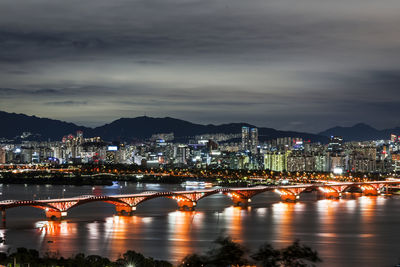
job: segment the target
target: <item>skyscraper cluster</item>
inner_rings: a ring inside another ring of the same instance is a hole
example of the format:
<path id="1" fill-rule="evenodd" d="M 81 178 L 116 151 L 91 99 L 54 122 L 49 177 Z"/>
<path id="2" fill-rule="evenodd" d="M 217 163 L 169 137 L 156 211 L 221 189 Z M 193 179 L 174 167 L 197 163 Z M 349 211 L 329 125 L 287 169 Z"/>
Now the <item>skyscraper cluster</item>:
<path id="1" fill-rule="evenodd" d="M 51 142 L 23 141 L 19 143 L 0 143 L 0 164 L 38 164 L 42 163 L 57 164 L 135 164 L 153 168 L 175 167 L 192 168 L 267 170 L 297 172 L 336 172 L 389 173 L 393 171 L 400 172 L 400 140 L 398 136 L 392 135 L 389 140 L 380 140 L 361 142 L 344 142 L 343 138 L 336 136 L 331 137 L 329 144 L 311 143 L 299 137 L 282 137 L 270 140 L 265 140 L 259 143 L 258 128 L 243 127 L 239 133 L 233 134 L 202 134 L 194 136 L 187 142 L 176 141 L 172 133 L 154 135 L 150 138 L 133 143 L 107 142 L 98 137 L 85 138 L 82 131 L 64 136 L 61 141 Z"/>
<path id="2" fill-rule="evenodd" d="M 242 143 L 241 147 L 243 151 L 247 151 L 253 153 L 253 154 L 257 154 L 258 142 L 258 129 L 256 128 L 252 128 L 244 126 L 242 128 Z"/>

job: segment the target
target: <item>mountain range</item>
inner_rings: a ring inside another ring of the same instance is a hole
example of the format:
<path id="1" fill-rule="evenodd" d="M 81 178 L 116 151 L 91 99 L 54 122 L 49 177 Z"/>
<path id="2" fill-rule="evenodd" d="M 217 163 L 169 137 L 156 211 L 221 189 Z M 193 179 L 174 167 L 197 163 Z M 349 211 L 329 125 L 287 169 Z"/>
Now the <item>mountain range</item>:
<path id="1" fill-rule="evenodd" d="M 335 136 L 343 136 L 344 140 L 351 141 L 356 141 L 379 140 L 385 140 L 390 139 L 390 134 L 400 135 L 400 127 L 388 129 L 379 130 L 364 123 L 358 123 L 353 126 L 349 127 L 344 127 L 338 126 L 331 128 L 319 133 L 319 135 L 328 136 L 326 137 Z"/>
<path id="2" fill-rule="evenodd" d="M 0 138 L 11 139 L 17 139 L 25 132 L 31 132 L 30 139 L 37 140 L 61 140 L 63 136 L 82 130 L 87 137 L 98 136 L 107 141 L 125 141 L 140 140 L 148 138 L 157 133 L 174 133 L 176 139 L 181 140 L 186 140 L 196 135 L 205 134 L 221 133 L 228 134 L 240 134 L 242 126 L 252 127 L 256 126 L 245 123 L 233 123 L 218 125 L 209 124 L 207 125 L 197 124 L 182 120 L 168 117 L 162 118 L 155 118 L 144 116 L 133 118 L 120 118 L 108 124 L 93 128 L 86 127 L 63 121 L 44 118 L 0 111 L 0 125 L 2 125 L 0 132 Z M 321 142 L 326 143 L 328 138 L 324 136 L 308 133 L 288 131 L 281 131 L 270 128 L 262 127 L 258 128 L 260 141 L 268 140 L 280 137 L 298 137 L 315 142 Z"/>
<path id="3" fill-rule="evenodd" d="M 217 125 L 210 124 L 206 125 L 192 123 L 187 121 L 168 117 L 162 118 L 155 118 L 144 116 L 133 118 L 120 118 L 108 124 L 93 128 L 78 125 L 63 121 L 0 111 L 0 125 L 2 125 L 0 132 L 0 138 L 11 139 L 18 139 L 25 132 L 31 132 L 30 140 L 61 140 L 63 136 L 82 130 L 86 137 L 98 136 L 107 141 L 123 141 L 142 140 L 151 137 L 151 135 L 159 133 L 169 133 L 173 132 L 177 140 L 187 140 L 196 135 L 220 133 L 227 134 L 240 134 L 242 126 L 253 127 L 257 126 L 245 123 L 233 123 Z M 271 128 L 262 127 L 258 127 L 260 141 L 270 140 L 281 137 L 298 137 L 315 142 L 327 143 L 330 136 L 342 136 L 345 141 L 358 141 L 382 139 L 389 139 L 391 133 L 400 135 L 400 127 L 390 129 L 378 130 L 366 124 L 360 123 L 350 127 L 343 127 L 339 126 L 331 128 L 318 134 L 290 131 L 282 131 Z"/>

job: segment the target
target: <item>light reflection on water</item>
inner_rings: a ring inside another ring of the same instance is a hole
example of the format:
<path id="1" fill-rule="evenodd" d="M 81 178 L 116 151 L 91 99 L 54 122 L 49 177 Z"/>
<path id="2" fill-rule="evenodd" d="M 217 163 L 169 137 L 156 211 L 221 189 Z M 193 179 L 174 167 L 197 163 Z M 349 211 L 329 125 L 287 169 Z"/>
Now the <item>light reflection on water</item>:
<path id="1" fill-rule="evenodd" d="M 170 245 L 168 247 L 169 252 L 174 258 L 179 259 L 183 258 L 186 255 L 192 253 L 191 247 L 193 246 L 192 241 L 191 233 L 197 230 L 192 228 L 201 227 L 201 217 L 201 213 L 184 211 L 177 211 L 168 213 L 168 240 L 170 241 Z M 200 216 L 195 216 L 199 214 Z"/>
<path id="2" fill-rule="evenodd" d="M 277 247 L 285 247 L 298 238 L 318 251 L 325 262 L 320 266 L 389 266 L 397 263 L 398 255 L 397 245 L 400 240 L 400 234 L 397 230 L 400 219 L 400 199 L 380 197 L 356 197 L 347 194 L 342 200 L 318 200 L 311 195 L 307 195 L 297 203 L 279 202 L 274 194 L 265 193 L 255 197 L 249 208 L 233 207 L 226 197 L 221 195 L 214 195 L 200 201 L 197 210 L 192 212 L 175 211 L 175 202 L 156 199 L 146 202 L 143 206 L 139 206 L 134 216 L 112 216 L 114 211 L 112 205 L 101 203 L 80 206 L 70 213 L 66 221 L 58 222 L 40 220 L 43 216 L 40 211 L 30 208 L 10 209 L 7 213 L 7 229 L 0 230 L 0 236 L 6 239 L 6 244 L 0 243 L 0 251 L 23 246 L 37 249 L 43 252 L 57 252 L 65 256 L 70 256 L 80 252 L 87 254 L 97 254 L 115 259 L 128 250 L 134 250 L 155 258 L 169 260 L 176 263 L 187 254 L 204 252 L 212 246 L 212 242 L 220 234 L 226 234 L 254 250 L 265 241 Z M 70 186 L 68 190 L 73 195 L 85 194 L 80 186 L 75 193 Z M 47 190 L 55 187 L 34 187 L 38 190 Z M 10 190 L 18 193 L 18 187 L 11 186 Z M 170 190 L 170 187 L 160 186 L 160 190 Z M 102 188 L 97 188 L 103 195 Z M 116 188 L 117 194 L 122 189 Z M 14 199 L 23 197 L 13 196 Z"/>
<path id="3" fill-rule="evenodd" d="M 291 222 L 293 213 L 292 214 L 294 203 L 288 203 L 280 202 L 272 204 L 272 209 L 273 223 L 274 229 L 273 233 L 276 237 L 272 239 L 278 240 L 278 242 L 282 242 L 288 245 L 292 240 L 291 235 L 292 237 L 292 226 Z"/>

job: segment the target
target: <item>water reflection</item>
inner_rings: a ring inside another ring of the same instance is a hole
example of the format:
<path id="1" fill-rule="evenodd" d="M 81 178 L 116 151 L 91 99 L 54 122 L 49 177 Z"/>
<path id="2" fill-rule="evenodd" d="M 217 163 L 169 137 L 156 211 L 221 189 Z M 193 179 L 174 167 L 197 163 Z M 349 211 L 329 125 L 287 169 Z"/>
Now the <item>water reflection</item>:
<path id="1" fill-rule="evenodd" d="M 142 218 L 137 216 L 114 216 L 106 219 L 104 232 L 105 240 L 105 248 L 110 251 L 111 255 L 118 255 L 119 258 L 127 249 L 136 250 L 141 247 L 140 238 L 137 237 L 142 233 L 144 225 L 149 222 L 147 217 Z"/>
<path id="2" fill-rule="evenodd" d="M 193 233 L 197 231 L 202 225 L 202 214 L 197 212 L 183 211 L 176 211 L 168 213 L 169 248 L 168 246 L 169 251 L 174 257 L 176 259 L 181 259 L 188 254 L 193 253 L 193 243 L 196 238 Z"/>
<path id="3" fill-rule="evenodd" d="M 101 225 L 97 222 L 92 222 L 87 224 L 88 236 L 87 241 L 88 239 L 88 247 L 89 251 L 98 251 L 101 249 L 99 239 L 101 239 L 101 232 L 100 234 L 101 228 L 100 230 Z"/>
<path id="4" fill-rule="evenodd" d="M 318 216 L 320 223 L 320 229 L 318 235 L 321 239 L 320 242 L 326 244 L 330 243 L 334 243 L 337 236 L 336 226 L 337 224 L 336 211 L 339 205 L 339 200 L 332 200 L 325 199 L 317 201 L 317 206 Z"/>
<path id="5" fill-rule="evenodd" d="M 77 231 L 76 226 L 75 228 L 73 224 L 69 224 L 65 221 L 41 221 L 36 223 L 36 227 L 41 234 L 42 235 L 47 237 L 62 236 L 71 236 L 76 235 Z"/>
<path id="6" fill-rule="evenodd" d="M 358 201 L 361 213 L 361 223 L 359 223 L 363 226 L 359 229 L 366 234 L 374 232 L 375 228 L 374 223 L 373 223 L 376 219 L 377 204 L 377 200 L 381 198 L 382 197 L 367 196 L 362 196 L 364 197 L 360 197 Z"/>
<path id="7" fill-rule="evenodd" d="M 272 204 L 272 220 L 274 231 L 273 229 L 274 240 L 276 240 L 280 243 L 287 244 L 293 241 L 293 232 L 292 223 L 294 206 L 301 203 L 292 203 L 281 202 Z"/>
<path id="8" fill-rule="evenodd" d="M 65 251 L 72 251 L 77 247 L 76 241 L 78 230 L 75 224 L 70 224 L 65 221 L 41 221 L 36 223 L 36 227 L 41 237 L 40 244 L 41 242 L 41 250 L 53 253 L 58 254 Z M 68 242 L 60 242 L 60 237 L 64 239 L 68 240 Z"/>
<path id="9" fill-rule="evenodd" d="M 377 240 L 373 234 L 376 230 L 376 216 L 377 218 L 376 212 L 378 208 L 377 205 L 377 200 L 382 197 L 364 196 L 359 198 L 359 205 L 361 213 L 360 232 L 359 242 L 361 247 L 363 251 L 362 256 L 360 253 L 359 255 L 365 258 L 370 260 L 372 262 L 377 257 L 376 244 Z"/>
<path id="10" fill-rule="evenodd" d="M 242 226 L 243 217 L 247 215 L 248 210 L 247 209 L 235 206 L 231 206 L 231 207 L 225 209 L 223 213 L 223 226 L 227 231 L 228 232 L 222 234 L 227 234 L 235 239 L 235 241 L 242 242 L 244 238 L 243 235 L 243 224 Z"/>
<path id="11" fill-rule="evenodd" d="M 347 211 L 350 213 L 354 213 L 356 211 L 357 207 L 357 201 L 355 200 L 349 200 L 351 199 L 347 200 L 346 200 L 345 204 L 346 202 Z"/>

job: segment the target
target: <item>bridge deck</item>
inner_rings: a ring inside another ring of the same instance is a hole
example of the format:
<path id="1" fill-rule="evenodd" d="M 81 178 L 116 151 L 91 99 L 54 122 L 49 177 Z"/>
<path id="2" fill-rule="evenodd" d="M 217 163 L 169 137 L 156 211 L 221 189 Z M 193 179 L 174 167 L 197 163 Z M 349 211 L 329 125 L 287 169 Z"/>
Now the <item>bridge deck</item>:
<path id="1" fill-rule="evenodd" d="M 391 184 L 396 185 L 400 184 L 400 180 L 394 180 L 392 181 L 381 181 L 359 182 L 332 182 L 309 184 L 288 185 L 274 186 L 259 186 L 253 187 L 231 188 L 216 188 L 196 190 L 176 191 L 166 192 L 158 191 L 130 194 L 108 195 L 97 196 L 93 195 L 89 195 L 67 198 L 52 199 L 34 200 L 6 200 L 0 201 L 0 207 L 9 205 L 13 203 L 29 202 L 44 203 L 77 202 L 83 200 L 93 198 L 118 198 L 116 199 L 130 198 L 149 197 L 154 195 L 161 196 L 163 195 L 168 196 L 204 193 L 204 194 L 218 192 L 250 191 L 269 191 L 287 189 L 296 189 L 315 188 L 327 186 L 347 186 L 370 185 L 374 184 L 383 185 L 387 185 Z"/>

